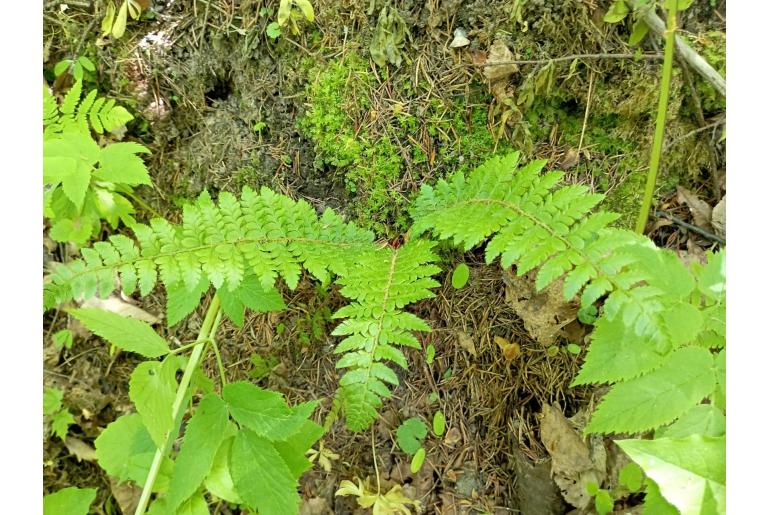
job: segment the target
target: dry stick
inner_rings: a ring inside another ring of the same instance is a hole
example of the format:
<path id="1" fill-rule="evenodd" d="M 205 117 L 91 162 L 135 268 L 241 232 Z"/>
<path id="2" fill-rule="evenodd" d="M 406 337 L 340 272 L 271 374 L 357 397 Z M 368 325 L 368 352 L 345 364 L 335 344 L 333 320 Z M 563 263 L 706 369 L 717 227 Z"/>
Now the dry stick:
<path id="1" fill-rule="evenodd" d="M 726 96 L 726 83 L 724 78 L 702 57 L 689 46 L 684 41 L 681 37 L 675 35 L 675 45 L 678 55 L 685 61 L 700 75 L 706 80 L 724 97 Z M 647 9 L 643 11 L 644 21 L 650 28 L 654 32 L 659 36 L 665 38 L 666 27 L 664 21 L 657 16 L 654 9 Z M 643 9 L 642 1 L 638 0 L 625 0 L 627 4 L 636 10 Z"/>
<path id="2" fill-rule="evenodd" d="M 593 84 L 594 74 L 592 69 L 589 76 L 589 84 L 586 105 L 579 143 L 577 152 L 578 160 L 580 157 L 580 153 L 581 151 L 588 119 L 589 115 L 590 106 L 592 95 Z"/>
<path id="3" fill-rule="evenodd" d="M 726 240 L 718 235 L 709 232 L 699 227 L 689 223 L 669 213 L 660 210 L 656 210 L 655 215 L 661 217 L 666 218 L 678 225 L 711 240 L 719 243 L 722 245 L 726 245 Z"/>

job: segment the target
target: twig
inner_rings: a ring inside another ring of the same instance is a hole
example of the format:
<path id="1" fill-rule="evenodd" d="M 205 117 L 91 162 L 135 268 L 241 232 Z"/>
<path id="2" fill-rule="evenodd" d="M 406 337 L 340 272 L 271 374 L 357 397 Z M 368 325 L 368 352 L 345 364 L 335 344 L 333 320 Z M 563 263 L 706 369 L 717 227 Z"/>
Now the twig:
<path id="1" fill-rule="evenodd" d="M 714 234 L 694 225 L 684 221 L 675 216 L 660 210 L 656 210 L 655 215 L 659 217 L 667 218 L 677 225 L 696 233 L 706 238 L 719 243 L 722 245 L 726 245 L 726 240 L 717 235 Z"/>
<path id="2" fill-rule="evenodd" d="M 583 142 L 588 120 L 591 101 L 592 95 L 594 74 L 592 69 L 589 76 L 589 84 L 586 105 L 582 127 L 580 137 L 577 153 L 578 158 L 579 158 L 582 147 Z"/>
<path id="3" fill-rule="evenodd" d="M 549 59 L 525 60 L 517 60 L 497 61 L 489 63 L 479 64 L 471 63 L 460 66 L 471 67 L 486 67 L 515 64 L 519 65 L 530 64 L 545 64 L 551 62 L 571 61 L 575 59 L 645 59 L 658 60 L 663 58 L 663 54 L 645 54 L 625 53 L 621 54 L 599 53 L 594 54 L 577 54 L 551 58 Z"/>
<path id="4" fill-rule="evenodd" d="M 684 140 L 697 134 L 714 128 L 719 126 L 725 123 L 726 119 L 721 117 L 719 120 L 710 124 L 697 128 L 678 138 L 669 142 L 664 148 L 664 152 L 665 151 Z"/>
<path id="5" fill-rule="evenodd" d="M 700 75 L 706 80 L 724 97 L 726 96 L 726 83 L 724 78 L 702 57 L 689 46 L 684 41 L 681 37 L 675 35 L 675 44 L 678 55 L 684 60 Z M 657 16 L 654 9 L 650 8 L 643 11 L 644 22 L 660 37 L 665 37 L 665 33 L 666 29 L 663 20 Z M 635 10 L 639 10 L 644 9 L 640 0 L 624 0 Z"/>

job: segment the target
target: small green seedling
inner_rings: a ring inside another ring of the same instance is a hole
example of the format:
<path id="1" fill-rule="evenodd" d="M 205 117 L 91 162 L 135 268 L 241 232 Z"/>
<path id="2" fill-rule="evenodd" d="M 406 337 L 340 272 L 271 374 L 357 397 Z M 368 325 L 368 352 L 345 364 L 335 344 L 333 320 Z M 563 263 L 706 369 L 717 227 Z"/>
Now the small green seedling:
<path id="1" fill-rule="evenodd" d="M 143 10 L 149 6 L 149 0 L 124 0 L 121 4 L 120 8 L 116 10 L 115 3 L 111 1 L 108 3 L 106 12 L 101 24 L 102 36 L 111 36 L 116 39 L 120 39 L 125 33 L 128 15 L 134 20 L 138 20 Z"/>
<path id="2" fill-rule="evenodd" d="M 443 412 L 439 410 L 434 414 L 433 423 L 433 431 L 436 436 L 440 437 L 444 434 L 446 425 L 446 420 Z"/>
<path id="3" fill-rule="evenodd" d="M 94 64 L 87 56 L 81 56 L 74 59 L 65 59 L 57 63 L 54 67 L 54 73 L 57 78 L 70 70 L 73 77 L 76 81 L 82 81 L 87 73 L 85 72 L 93 73 L 96 69 Z"/>
<path id="4" fill-rule="evenodd" d="M 63 329 L 53 334 L 53 342 L 56 348 L 63 348 L 69 349 L 73 346 L 73 335 L 71 331 L 67 329 Z"/>
<path id="5" fill-rule="evenodd" d="M 280 27 L 284 27 L 290 21 L 292 33 L 297 34 L 300 32 L 296 21 L 303 18 L 312 23 L 314 20 L 314 10 L 312 5 L 309 0 L 281 0 L 277 15 L 277 22 Z"/>
<path id="6" fill-rule="evenodd" d="M 455 289 L 459 289 L 463 287 L 467 284 L 469 277 L 469 267 L 464 263 L 460 263 L 455 269 L 452 275 L 452 284 Z"/>
<path id="7" fill-rule="evenodd" d="M 426 361 L 428 365 L 432 364 L 435 358 L 435 348 L 433 344 L 429 344 L 427 347 L 426 352 Z"/>
<path id="8" fill-rule="evenodd" d="M 43 402 L 43 414 L 51 422 L 51 433 L 63 440 L 66 436 L 70 425 L 75 423 L 74 417 L 62 403 L 63 395 L 62 389 L 54 388 L 48 388 L 44 391 Z"/>
<path id="9" fill-rule="evenodd" d="M 413 417 L 404 421 L 397 430 L 397 443 L 401 450 L 410 455 L 414 455 L 421 447 L 422 442 L 427 435 L 427 426 L 419 417 Z"/>

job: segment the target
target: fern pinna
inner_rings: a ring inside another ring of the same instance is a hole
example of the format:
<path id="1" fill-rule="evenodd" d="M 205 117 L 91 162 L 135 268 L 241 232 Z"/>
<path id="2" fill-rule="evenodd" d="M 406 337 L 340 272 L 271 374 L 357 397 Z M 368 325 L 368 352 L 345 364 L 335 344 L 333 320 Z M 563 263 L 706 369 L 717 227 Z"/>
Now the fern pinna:
<path id="1" fill-rule="evenodd" d="M 607 383 L 613 385 L 593 415 L 586 431 L 604 433 L 634 433 L 656 429 L 663 431 L 692 418 L 690 414 L 707 398 L 724 419 L 725 275 L 725 252 L 709 255 L 708 264 L 685 266 L 673 252 L 656 248 L 650 240 L 629 231 L 608 227 L 618 215 L 591 211 L 603 197 L 578 184 L 556 188 L 564 173 L 553 171 L 541 174 L 546 161 L 534 161 L 518 169 L 519 153 L 490 159 L 467 176 L 458 173 L 432 187 L 424 185 L 412 209 L 414 237 L 428 231 L 467 250 L 487 240 L 486 259 L 489 263 L 499 256 L 503 268 L 515 264 L 520 275 L 539 266 L 536 284 L 540 289 L 563 277 L 566 300 L 579 295 L 583 311 L 595 310 L 595 302 L 603 300 L 601 313 L 595 323 L 590 349 L 574 384 Z M 699 437 L 724 439 L 724 432 Z M 680 443 L 692 452 L 694 442 Z M 669 499 L 664 485 L 660 485 L 663 496 Z M 694 433 L 702 426 L 690 424 Z"/>
<path id="2" fill-rule="evenodd" d="M 412 331 L 430 331 L 428 324 L 415 315 L 402 310 L 408 304 L 434 296 L 430 289 L 440 284 L 430 277 L 439 272 L 440 268 L 431 263 L 438 258 L 432 253 L 433 242 L 415 239 L 394 250 L 382 249 L 365 254 L 338 281 L 342 286 L 341 293 L 354 302 L 335 312 L 334 318 L 347 318 L 334 330 L 333 335 L 347 335 L 334 352 L 343 354 L 336 367 L 349 369 L 341 378 L 341 397 L 349 429 L 360 430 L 368 428 L 375 419 L 383 397 L 391 396 L 386 383 L 397 385 L 399 381 L 395 373 L 382 362 L 388 359 L 406 370 L 407 364 L 405 356 L 395 345 L 400 345 L 422 349 Z"/>
<path id="3" fill-rule="evenodd" d="M 333 334 L 348 335 L 336 351 L 343 354 L 338 366 L 349 370 L 341 380 L 341 394 L 349 427 L 354 430 L 365 429 L 373 421 L 382 398 L 390 395 L 384 383 L 397 384 L 396 374 L 382 363 L 387 359 L 405 368 L 406 360 L 396 345 L 419 346 L 410 330 L 428 330 L 427 324 L 415 316 L 401 311 L 407 304 L 430 296 L 429 288 L 438 284 L 429 277 L 439 269 L 429 263 L 436 259 L 428 241 L 414 241 L 396 249 L 374 245 L 372 233 L 345 222 L 330 209 L 319 216 L 307 202 L 293 200 L 264 188 L 258 193 L 247 187 L 239 199 L 227 192 L 220 193 L 217 205 L 205 191 L 195 203 L 184 207 L 182 223 L 176 226 L 163 219 L 153 219 L 149 225 L 137 224 L 133 227 L 137 242 L 124 235 L 116 235 L 82 250 L 83 259 L 57 266 L 50 275 L 44 290 L 44 305 L 50 307 L 74 298 L 106 297 L 119 285 L 128 296 L 138 290 L 142 296 L 147 295 L 160 280 L 167 290 L 167 319 L 171 326 L 197 308 L 203 294 L 214 285 L 224 313 L 237 324 L 242 324 L 245 307 L 261 310 L 282 308 L 282 299 L 275 289 L 275 280 L 281 276 L 290 288 L 296 287 L 303 267 L 323 283 L 335 273 L 343 295 L 355 302 L 337 311 L 335 318 L 346 318 Z"/>

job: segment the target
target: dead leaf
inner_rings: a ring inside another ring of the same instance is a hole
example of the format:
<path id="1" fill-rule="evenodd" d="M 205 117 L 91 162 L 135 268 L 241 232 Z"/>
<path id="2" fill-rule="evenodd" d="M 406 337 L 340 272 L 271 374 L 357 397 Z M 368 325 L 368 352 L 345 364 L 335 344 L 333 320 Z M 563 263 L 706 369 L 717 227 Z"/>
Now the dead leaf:
<path id="1" fill-rule="evenodd" d="M 121 483 L 116 478 L 109 476 L 111 494 L 117 502 L 122 513 L 127 514 L 134 513 L 139 503 L 142 491 L 142 488 L 131 482 L 125 482 Z"/>
<path id="2" fill-rule="evenodd" d="M 474 357 L 477 357 L 477 353 L 473 339 L 466 333 L 462 331 L 458 331 L 457 334 L 458 342 L 462 348 Z"/>
<path id="3" fill-rule="evenodd" d="M 523 276 L 518 276 L 510 270 L 506 270 L 502 277 L 506 285 L 505 296 L 506 303 L 510 306 L 522 320 L 529 334 L 543 346 L 548 347 L 554 344 L 558 336 L 563 333 L 562 328 L 577 318 L 577 305 L 564 301 L 562 280 L 557 280 L 540 292 L 536 291 L 535 282 L 536 272 L 529 272 Z"/>
<path id="4" fill-rule="evenodd" d="M 521 349 L 520 345 L 516 342 L 512 343 L 508 340 L 504 338 L 499 336 L 495 336 L 494 341 L 500 348 L 506 361 L 509 362 L 517 358 L 521 355 Z"/>
<path id="5" fill-rule="evenodd" d="M 594 461 L 587 445 L 558 408 L 544 403 L 540 428 L 541 432 L 541 440 L 552 459 L 551 470 L 553 479 L 559 487 L 566 502 L 578 508 L 586 508 L 592 503 L 593 499 L 587 492 L 586 487 L 589 482 L 594 482 L 600 486 L 606 477 L 606 456 L 598 466 Z"/>
<path id="6" fill-rule="evenodd" d="M 462 441 L 462 436 L 460 430 L 452 426 L 447 432 L 444 438 L 443 443 L 449 447 L 454 447 Z"/>
<path id="7" fill-rule="evenodd" d="M 489 50 L 484 69 L 484 76 L 491 81 L 503 79 L 519 71 L 517 64 L 499 64 L 495 65 L 495 63 L 502 63 L 514 60 L 514 55 L 503 41 L 498 40 L 493 43 Z"/>
<path id="8" fill-rule="evenodd" d="M 560 161 L 559 165 L 562 170 L 567 170 L 571 168 L 579 163 L 580 159 L 578 152 L 574 148 L 569 148 L 564 155 Z"/>
<path id="9" fill-rule="evenodd" d="M 716 234 L 722 238 L 726 238 L 726 196 L 719 201 L 712 211 L 711 224 Z"/>
<path id="10" fill-rule="evenodd" d="M 300 507 L 299 514 L 302 515 L 333 515 L 333 512 L 330 507 L 327 500 L 321 497 L 315 497 L 305 500 Z"/>
<path id="11" fill-rule="evenodd" d="M 74 455 L 78 461 L 87 461 L 92 462 L 96 460 L 95 449 L 87 443 L 77 438 L 71 436 L 67 436 L 64 441 L 64 443 L 70 454 Z"/>
<path id="12" fill-rule="evenodd" d="M 87 308 L 94 308 L 101 309 L 112 312 L 119 315 L 136 319 L 146 322 L 152 325 L 159 322 L 160 318 L 132 304 L 127 302 L 116 296 L 112 295 L 106 299 L 101 299 L 97 297 L 93 297 L 83 302 L 80 307 Z"/>
<path id="13" fill-rule="evenodd" d="M 701 199 L 694 193 L 680 186 L 677 186 L 677 199 L 679 203 L 687 205 L 693 217 L 694 224 L 704 229 L 708 230 L 711 225 L 712 213 L 712 209 L 706 202 Z"/>

